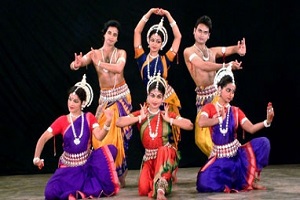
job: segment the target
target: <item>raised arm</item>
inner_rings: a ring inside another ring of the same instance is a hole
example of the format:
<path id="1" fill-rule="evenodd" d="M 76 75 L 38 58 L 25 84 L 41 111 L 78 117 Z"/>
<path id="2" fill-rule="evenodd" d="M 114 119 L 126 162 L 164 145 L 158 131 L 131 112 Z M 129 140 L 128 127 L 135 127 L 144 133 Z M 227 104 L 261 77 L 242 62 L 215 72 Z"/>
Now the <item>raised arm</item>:
<path id="1" fill-rule="evenodd" d="M 110 129 L 110 125 L 112 120 L 112 118 L 114 114 L 113 110 L 109 109 L 105 109 L 103 110 L 106 120 L 103 127 L 101 129 L 98 124 L 97 122 L 97 125 L 93 130 L 92 132 L 96 138 L 97 139 L 101 141 L 104 139 Z"/>
<path id="2" fill-rule="evenodd" d="M 171 48 L 173 49 L 171 49 L 176 55 L 177 53 L 178 52 L 181 41 L 182 36 L 180 32 L 179 28 L 176 22 L 173 18 L 171 14 L 170 15 L 169 11 L 162 9 L 161 8 L 159 13 L 162 13 L 162 15 L 165 15 L 169 22 L 170 26 L 171 26 L 174 37 L 174 38 Z"/>
<path id="3" fill-rule="evenodd" d="M 246 52 L 246 41 L 244 37 L 243 39 L 238 41 L 236 45 L 229 46 L 225 47 L 215 47 L 209 48 L 213 51 L 217 58 L 223 57 L 223 53 L 225 57 L 234 54 L 239 54 L 241 56 L 245 56 Z"/>
<path id="4" fill-rule="evenodd" d="M 151 8 L 140 20 L 134 30 L 134 48 L 138 48 L 142 43 L 141 35 L 145 25 L 149 19 L 152 14 L 155 13 L 157 14 L 159 12 L 159 8 Z"/>
<path id="5" fill-rule="evenodd" d="M 274 114 L 274 110 L 272 104 L 273 103 L 268 103 L 267 110 L 266 108 L 267 115 L 266 119 L 264 121 L 256 123 L 257 124 L 251 124 L 253 123 L 249 120 L 247 120 L 241 125 L 244 130 L 251 134 L 253 134 L 257 132 L 259 130 L 266 127 L 270 127 L 273 120 Z"/>

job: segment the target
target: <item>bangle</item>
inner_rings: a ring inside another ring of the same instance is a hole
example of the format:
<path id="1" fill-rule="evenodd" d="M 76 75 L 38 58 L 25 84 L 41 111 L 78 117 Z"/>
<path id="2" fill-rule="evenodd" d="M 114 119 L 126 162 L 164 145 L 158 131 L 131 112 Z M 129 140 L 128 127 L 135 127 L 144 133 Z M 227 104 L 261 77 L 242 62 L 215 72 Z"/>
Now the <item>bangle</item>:
<path id="1" fill-rule="evenodd" d="M 73 62 L 72 63 L 71 68 L 74 70 L 78 70 L 79 68 L 80 67 L 77 68 L 76 69 L 74 65 L 76 64 Z"/>
<path id="2" fill-rule="evenodd" d="M 266 127 L 266 128 L 271 126 L 271 123 L 269 124 L 268 125 L 267 120 L 264 120 L 263 123 L 264 127 Z"/>
<path id="3" fill-rule="evenodd" d="M 100 67 L 101 63 L 101 61 L 99 59 L 97 66 Z"/>
<path id="4" fill-rule="evenodd" d="M 170 27 L 172 28 L 176 25 L 176 21 L 174 19 L 174 21 L 170 23 Z"/>
<path id="5" fill-rule="evenodd" d="M 174 119 L 175 118 L 171 118 L 170 120 L 170 124 L 172 127 Z"/>
<path id="6" fill-rule="evenodd" d="M 110 129 L 110 126 L 108 126 L 105 124 L 104 123 L 103 129 L 107 131 L 111 130 Z"/>
<path id="7" fill-rule="evenodd" d="M 223 122 L 222 116 L 219 116 L 218 118 L 219 124 L 222 124 Z"/>
<path id="8" fill-rule="evenodd" d="M 226 47 L 222 47 L 222 54 L 225 54 L 226 50 Z"/>
<path id="9" fill-rule="evenodd" d="M 144 16 L 143 15 L 142 19 L 146 24 L 149 19 Z"/>
<path id="10" fill-rule="evenodd" d="M 39 162 L 40 160 L 40 158 L 39 157 L 35 157 L 33 160 L 33 164 L 35 164 Z"/>
<path id="11" fill-rule="evenodd" d="M 138 118 L 138 122 L 141 123 L 141 115 L 139 115 Z"/>

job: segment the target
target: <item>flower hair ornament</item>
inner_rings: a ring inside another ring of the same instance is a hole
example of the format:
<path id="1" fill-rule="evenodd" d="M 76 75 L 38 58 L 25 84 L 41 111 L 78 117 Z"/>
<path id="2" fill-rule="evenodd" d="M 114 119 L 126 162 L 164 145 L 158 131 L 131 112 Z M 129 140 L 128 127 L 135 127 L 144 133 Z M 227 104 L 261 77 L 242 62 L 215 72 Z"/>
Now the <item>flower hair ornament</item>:
<path id="1" fill-rule="evenodd" d="M 158 90 L 159 83 L 161 83 L 166 90 L 167 86 L 167 83 L 165 79 L 161 76 L 160 72 L 159 72 L 154 76 L 152 76 L 149 80 L 147 84 L 147 94 L 149 94 L 150 90 L 149 92 L 149 87 L 154 83 L 156 83 L 156 90 Z"/>
<path id="2" fill-rule="evenodd" d="M 221 79 L 226 75 L 228 75 L 232 77 L 233 83 L 234 84 L 235 84 L 234 77 L 231 66 L 232 66 L 232 63 L 230 62 L 228 67 L 225 67 L 225 65 L 223 62 L 223 67 L 217 71 L 217 72 L 214 79 L 214 84 L 216 88 L 219 87 L 217 86 Z"/>
<path id="3" fill-rule="evenodd" d="M 164 38 L 163 39 L 162 45 L 161 47 L 161 51 L 164 48 L 168 40 L 168 34 L 166 29 L 163 25 L 164 18 L 163 16 L 159 24 L 154 24 L 156 25 L 151 26 L 147 33 L 147 42 L 149 45 L 150 41 L 150 37 L 149 39 L 150 33 L 154 30 L 156 30 L 156 33 L 154 34 L 157 34 L 159 30 L 162 33 Z"/>
<path id="4" fill-rule="evenodd" d="M 86 94 L 86 103 L 81 106 L 84 108 L 90 106 L 91 102 L 92 104 L 93 96 L 93 92 L 92 88 L 86 81 L 86 74 L 84 74 L 82 79 L 81 82 L 78 82 L 74 85 L 77 86 L 76 90 L 73 92 L 75 93 L 78 88 L 81 88 L 85 90 Z"/>

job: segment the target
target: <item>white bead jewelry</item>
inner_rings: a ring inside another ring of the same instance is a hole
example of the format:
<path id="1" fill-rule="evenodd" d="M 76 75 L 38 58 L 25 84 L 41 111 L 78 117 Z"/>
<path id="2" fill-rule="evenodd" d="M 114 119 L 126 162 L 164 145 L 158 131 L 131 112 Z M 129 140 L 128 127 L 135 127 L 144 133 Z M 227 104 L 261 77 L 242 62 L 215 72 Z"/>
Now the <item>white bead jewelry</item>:
<path id="1" fill-rule="evenodd" d="M 157 57 L 152 57 L 149 52 L 147 59 L 147 76 L 148 80 L 152 78 L 151 77 L 156 76 L 156 75 L 158 60 L 159 55 L 155 56 Z M 153 59 L 157 58 L 156 59 L 154 67 L 154 71 L 152 76 L 150 74 L 150 66 L 149 57 L 151 57 Z"/>
<path id="2" fill-rule="evenodd" d="M 271 123 L 269 124 L 268 125 L 267 120 L 264 120 L 263 123 L 266 128 L 270 127 L 271 125 Z"/>
<path id="3" fill-rule="evenodd" d="M 110 126 L 108 126 L 105 124 L 104 123 L 103 129 L 107 131 L 111 130 L 110 129 Z"/>
<path id="4" fill-rule="evenodd" d="M 198 47 L 197 46 L 195 43 L 194 46 L 202 55 L 202 57 L 204 61 L 208 61 L 209 59 L 209 52 L 207 47 L 205 45 L 206 54 L 207 52 L 207 57 L 205 57 L 203 51 Z"/>
<path id="5" fill-rule="evenodd" d="M 156 125 L 155 132 L 152 132 L 152 128 L 150 122 L 150 118 L 148 114 L 147 117 L 147 118 L 149 130 L 149 134 L 153 141 L 157 136 L 158 134 L 158 129 L 160 121 L 160 113 L 158 116 L 158 117 Z M 149 109 L 148 107 L 148 110 L 151 115 L 155 115 L 159 113 L 160 112 L 160 110 L 159 110 L 153 114 Z"/>
<path id="6" fill-rule="evenodd" d="M 173 124 L 174 118 L 170 118 L 170 126 L 174 125 Z"/>
<path id="7" fill-rule="evenodd" d="M 77 138 L 77 134 L 76 134 L 72 118 L 72 114 L 70 112 L 69 119 L 71 123 L 72 130 L 74 138 L 74 144 L 76 144 L 76 145 L 80 144 L 80 140 L 83 135 L 84 119 L 83 113 L 81 113 L 81 121 L 82 119 L 81 125 L 81 129 L 80 134 Z"/>
<path id="8" fill-rule="evenodd" d="M 176 21 L 174 19 L 174 21 L 170 23 L 170 27 L 172 28 L 176 25 Z"/>

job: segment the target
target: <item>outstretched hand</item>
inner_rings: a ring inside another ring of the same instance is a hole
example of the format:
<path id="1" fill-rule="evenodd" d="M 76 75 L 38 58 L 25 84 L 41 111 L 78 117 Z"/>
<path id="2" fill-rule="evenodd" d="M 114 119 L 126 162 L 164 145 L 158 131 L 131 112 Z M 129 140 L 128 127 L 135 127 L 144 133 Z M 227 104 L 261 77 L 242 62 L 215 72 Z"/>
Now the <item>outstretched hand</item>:
<path id="1" fill-rule="evenodd" d="M 142 104 L 144 105 L 140 104 L 140 109 L 141 107 L 140 111 L 140 115 L 142 120 L 146 118 L 147 114 L 146 116 L 147 112 L 147 107 L 146 103 Z"/>
<path id="2" fill-rule="evenodd" d="M 164 103 L 164 111 L 162 111 L 162 116 L 164 120 L 164 121 L 169 122 L 170 122 L 170 118 L 168 113 L 169 107 L 170 106 L 166 103 Z"/>
<path id="3" fill-rule="evenodd" d="M 242 64 L 242 60 L 241 62 L 238 62 L 236 59 L 235 61 L 231 61 L 231 66 L 232 70 L 238 70 L 242 69 L 242 65 L 241 67 Z"/>
<path id="4" fill-rule="evenodd" d="M 271 102 L 269 102 L 267 106 L 267 123 L 270 124 L 273 120 L 274 114 L 274 110 Z"/>
<path id="5" fill-rule="evenodd" d="M 74 63 L 73 68 L 75 69 L 79 69 L 80 66 L 82 66 L 82 61 L 83 55 L 82 57 L 82 52 L 80 52 L 79 56 L 76 52 L 74 55 L 75 59 L 74 57 Z"/>

